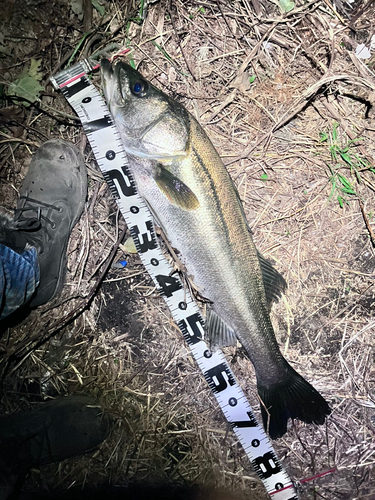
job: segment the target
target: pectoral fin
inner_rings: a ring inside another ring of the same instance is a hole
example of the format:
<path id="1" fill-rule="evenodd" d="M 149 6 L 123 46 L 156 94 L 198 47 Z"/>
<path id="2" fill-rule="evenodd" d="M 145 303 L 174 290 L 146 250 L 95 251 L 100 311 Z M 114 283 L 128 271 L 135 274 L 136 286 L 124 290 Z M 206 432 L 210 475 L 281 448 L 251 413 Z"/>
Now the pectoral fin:
<path id="1" fill-rule="evenodd" d="M 238 344 L 237 343 L 237 338 L 235 334 L 231 328 L 210 308 L 207 309 L 205 326 L 206 332 L 205 336 L 209 343 L 211 349 L 214 350 L 217 348 L 234 345 Z"/>
<path id="2" fill-rule="evenodd" d="M 159 164 L 156 171 L 155 182 L 159 188 L 170 201 L 171 203 L 180 207 L 186 210 L 196 210 L 199 206 L 199 201 L 195 195 L 187 185 L 175 176 L 167 169 L 163 165 Z"/>

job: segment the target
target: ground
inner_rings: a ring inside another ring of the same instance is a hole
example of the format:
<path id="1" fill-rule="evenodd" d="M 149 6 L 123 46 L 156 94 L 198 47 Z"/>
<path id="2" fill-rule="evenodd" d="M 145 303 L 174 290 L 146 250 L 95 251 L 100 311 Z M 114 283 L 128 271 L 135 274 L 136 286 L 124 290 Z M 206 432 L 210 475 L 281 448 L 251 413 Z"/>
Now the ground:
<path id="1" fill-rule="evenodd" d="M 70 64 L 106 48 L 108 55 L 130 46 L 130 59 L 151 82 L 186 106 L 206 130 L 236 183 L 257 247 L 286 278 L 288 289 L 271 312 L 280 348 L 289 362 L 325 396 L 333 411 L 323 427 L 292 422 L 287 434 L 273 444 L 291 478 L 302 480 L 335 468 L 335 472 L 304 483 L 301 499 L 375 499 L 374 468 L 375 383 L 374 352 L 375 259 L 374 246 L 375 183 L 374 170 L 374 7 L 371 2 L 318 0 L 314 2 L 297 1 L 287 14 L 275 0 L 212 1 L 140 2 L 6 0 L 0 32 L 1 98 L 0 121 L 0 198 L 3 208 L 12 210 L 33 152 L 48 138 L 60 137 L 74 142 L 85 156 L 89 181 L 86 210 L 73 232 L 68 249 L 68 274 L 63 292 L 55 301 L 0 326 L 1 414 L 27 410 L 49 397 L 83 392 L 93 395 L 116 420 L 110 436 L 95 453 L 31 471 L 23 487 L 28 497 L 57 488 L 63 492 L 73 486 L 125 486 L 129 495 L 140 496 L 139 489 L 152 485 L 154 496 L 174 493 L 189 499 L 217 488 L 239 498 L 262 500 L 268 497 L 223 417 L 162 299 L 158 296 L 137 255 L 124 253 L 117 247 L 124 239 L 125 225 L 102 176 L 78 120 L 62 95 L 53 90 L 48 77 Z M 242 348 L 225 348 L 226 358 L 259 417 L 254 371 Z M 356 57 L 358 43 L 371 50 L 367 60 Z M 100 89 L 100 75 L 93 73 L 93 82 Z M 129 263 L 123 268 L 113 265 L 124 258 Z M 27 81 L 28 93 L 20 91 Z"/>

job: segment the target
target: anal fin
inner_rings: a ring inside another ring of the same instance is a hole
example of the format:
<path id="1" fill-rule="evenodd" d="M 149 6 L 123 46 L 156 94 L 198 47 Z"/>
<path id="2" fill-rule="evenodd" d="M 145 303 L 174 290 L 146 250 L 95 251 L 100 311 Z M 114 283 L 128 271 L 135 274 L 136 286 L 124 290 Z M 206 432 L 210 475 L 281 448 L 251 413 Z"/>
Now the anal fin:
<path id="1" fill-rule="evenodd" d="M 206 328 L 206 334 L 205 336 L 209 343 L 211 349 L 214 350 L 217 348 L 235 345 L 237 344 L 237 338 L 234 332 L 211 308 L 207 308 L 205 330 Z"/>

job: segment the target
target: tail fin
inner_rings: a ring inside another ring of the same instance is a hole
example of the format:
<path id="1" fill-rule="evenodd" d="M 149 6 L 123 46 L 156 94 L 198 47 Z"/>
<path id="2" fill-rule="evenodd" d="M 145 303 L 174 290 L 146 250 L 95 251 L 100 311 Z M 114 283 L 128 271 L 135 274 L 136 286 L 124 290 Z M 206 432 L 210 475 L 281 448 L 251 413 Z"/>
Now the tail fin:
<path id="1" fill-rule="evenodd" d="M 321 396 L 317 390 L 302 377 L 289 365 L 289 375 L 288 379 L 268 387 L 262 386 L 258 383 L 258 393 L 261 400 L 261 409 L 263 424 L 272 439 L 280 438 L 287 430 L 287 422 L 289 418 L 293 419 L 296 418 L 308 424 L 312 423 L 323 424 L 326 416 L 331 413 L 329 406 L 325 399 Z"/>

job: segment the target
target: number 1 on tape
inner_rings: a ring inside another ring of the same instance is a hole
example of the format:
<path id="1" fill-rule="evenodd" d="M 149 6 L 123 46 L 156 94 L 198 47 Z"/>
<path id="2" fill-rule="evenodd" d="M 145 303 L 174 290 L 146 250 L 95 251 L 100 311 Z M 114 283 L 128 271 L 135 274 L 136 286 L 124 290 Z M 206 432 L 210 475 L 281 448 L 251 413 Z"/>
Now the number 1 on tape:
<path id="1" fill-rule="evenodd" d="M 102 173 L 124 217 L 140 257 L 160 293 L 166 302 L 192 353 L 227 419 L 271 498 L 275 500 L 297 500 L 298 498 L 292 482 L 281 465 L 270 442 L 263 429 L 257 421 L 247 400 L 221 351 L 211 352 L 203 340 L 204 321 L 194 300 L 179 278 L 171 275 L 174 270 L 162 253 L 155 233 L 152 215 L 143 199 L 138 195 L 135 184 L 119 134 L 103 99 L 97 90 L 90 82 L 86 74 L 92 70 L 91 61 L 85 60 L 61 72 L 50 79 L 56 89 L 60 89 L 81 120 L 82 124 Z"/>

